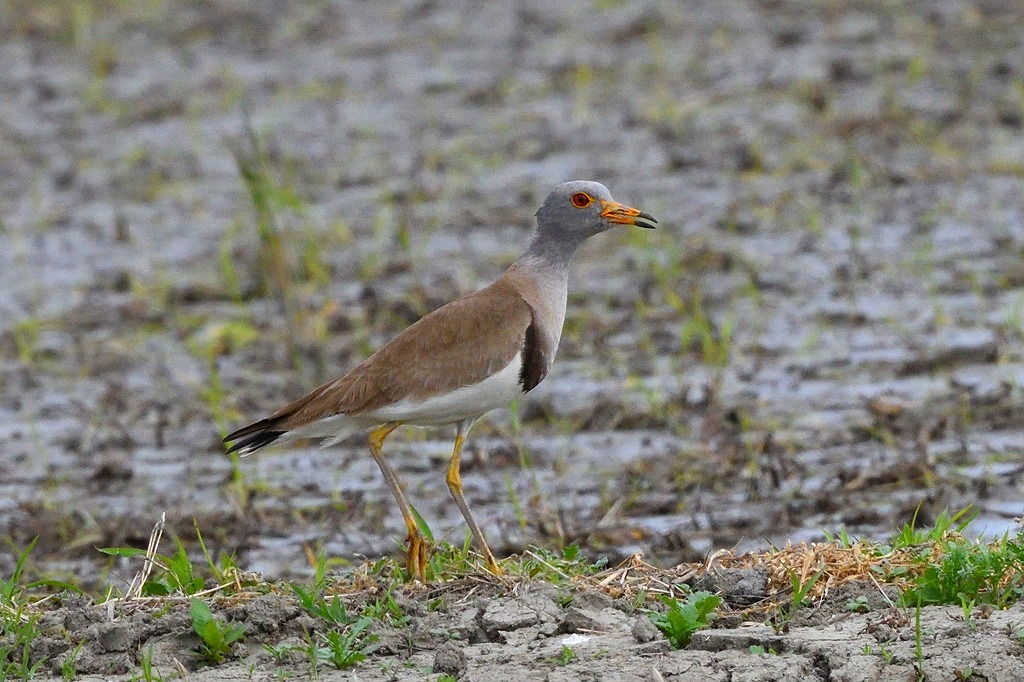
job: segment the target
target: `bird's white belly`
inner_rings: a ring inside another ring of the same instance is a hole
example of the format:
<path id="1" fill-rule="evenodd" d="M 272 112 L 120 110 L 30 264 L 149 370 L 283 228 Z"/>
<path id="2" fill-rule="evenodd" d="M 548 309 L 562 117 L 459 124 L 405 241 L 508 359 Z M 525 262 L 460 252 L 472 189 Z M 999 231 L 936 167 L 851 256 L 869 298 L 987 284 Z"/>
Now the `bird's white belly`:
<path id="1" fill-rule="evenodd" d="M 521 353 L 517 353 L 510 363 L 497 373 L 476 384 L 461 387 L 452 392 L 415 401 L 403 400 L 358 416 L 369 417 L 378 422 L 397 421 L 414 425 L 440 425 L 478 417 L 488 411 L 506 405 L 523 395 L 520 380 L 522 362 Z"/>

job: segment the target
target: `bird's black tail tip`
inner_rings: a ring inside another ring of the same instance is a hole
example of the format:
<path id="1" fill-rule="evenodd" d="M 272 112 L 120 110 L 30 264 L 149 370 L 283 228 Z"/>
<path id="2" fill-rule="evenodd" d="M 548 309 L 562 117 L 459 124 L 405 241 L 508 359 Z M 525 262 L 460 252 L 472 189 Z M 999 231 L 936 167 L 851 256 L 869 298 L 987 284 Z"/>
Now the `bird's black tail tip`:
<path id="1" fill-rule="evenodd" d="M 236 452 L 244 456 L 256 451 L 274 442 L 286 433 L 286 431 L 269 429 L 252 433 L 233 442 L 226 452 L 229 454 Z M 230 434 L 225 440 L 226 442 L 233 440 Z"/>

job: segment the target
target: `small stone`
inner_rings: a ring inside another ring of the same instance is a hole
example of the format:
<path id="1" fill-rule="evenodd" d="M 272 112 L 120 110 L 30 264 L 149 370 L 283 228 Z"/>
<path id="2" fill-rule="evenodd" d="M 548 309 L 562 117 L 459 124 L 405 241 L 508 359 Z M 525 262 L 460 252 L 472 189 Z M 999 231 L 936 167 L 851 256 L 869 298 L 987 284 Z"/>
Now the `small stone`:
<path id="1" fill-rule="evenodd" d="M 109 652 L 125 652 L 138 642 L 140 635 L 137 628 L 131 622 L 119 621 L 97 626 L 97 641 L 103 650 Z"/>
<path id="2" fill-rule="evenodd" d="M 457 678 L 461 676 L 466 667 L 466 657 L 461 647 L 457 642 L 450 641 L 443 644 L 436 650 L 432 670 L 435 673 L 445 673 L 453 676 Z"/>
<path id="3" fill-rule="evenodd" d="M 565 615 L 558 627 L 558 631 L 562 633 L 574 633 L 584 631 L 599 631 L 603 629 L 603 624 L 597 614 L 590 609 L 574 607 L 570 607 L 565 610 Z"/>
<path id="4" fill-rule="evenodd" d="M 271 593 L 259 597 L 245 605 L 245 620 L 255 629 L 261 631 L 272 631 L 280 628 L 283 624 L 299 615 L 299 610 L 295 603 L 275 594 Z"/>
<path id="5" fill-rule="evenodd" d="M 615 604 L 613 599 L 603 592 L 593 591 L 583 591 L 573 596 L 571 606 L 576 607 L 599 611 L 606 608 L 613 608 Z"/>
<path id="6" fill-rule="evenodd" d="M 531 609 L 526 609 L 517 599 L 497 599 L 488 605 L 482 617 L 481 624 L 489 636 L 501 631 L 512 631 L 540 623 L 540 618 L 537 612 Z"/>
<path id="7" fill-rule="evenodd" d="M 631 632 L 636 641 L 641 644 L 649 643 L 657 639 L 661 636 L 659 631 L 649 617 L 645 616 L 639 616 L 634 619 Z"/>

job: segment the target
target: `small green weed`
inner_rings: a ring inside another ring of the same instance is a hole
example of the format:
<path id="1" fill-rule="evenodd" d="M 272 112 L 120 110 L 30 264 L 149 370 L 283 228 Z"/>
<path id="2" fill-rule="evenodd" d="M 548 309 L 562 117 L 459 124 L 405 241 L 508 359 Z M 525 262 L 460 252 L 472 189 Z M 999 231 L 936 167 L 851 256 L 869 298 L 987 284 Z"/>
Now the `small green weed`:
<path id="1" fill-rule="evenodd" d="M 11 331 L 13 335 L 19 358 L 24 365 L 32 365 L 35 361 L 39 339 L 42 328 L 42 321 L 33 318 L 19 321 L 14 324 Z"/>
<path id="2" fill-rule="evenodd" d="M 731 353 L 732 339 L 735 324 L 734 315 L 728 314 L 717 327 L 704 311 L 701 291 L 695 284 L 691 288 L 691 298 L 688 304 L 678 297 L 670 300 L 675 300 L 677 310 L 685 316 L 680 341 L 680 348 L 685 352 L 692 349 L 699 350 L 703 360 L 707 364 L 720 367 L 726 364 Z"/>
<path id="3" fill-rule="evenodd" d="M 162 682 L 163 678 L 158 668 L 153 664 L 153 648 L 150 646 L 140 651 L 140 660 L 141 676 L 137 675 L 133 676 L 132 680 L 141 680 L 144 682 Z"/>
<path id="4" fill-rule="evenodd" d="M 332 625 L 347 625 L 355 621 L 349 615 L 346 607 L 337 594 L 328 602 L 323 595 L 313 590 L 307 590 L 296 583 L 289 586 L 298 599 L 300 605 L 307 613 Z"/>
<path id="5" fill-rule="evenodd" d="M 930 528 L 919 529 L 915 526 L 920 507 L 916 510 L 910 522 L 904 525 L 900 532 L 895 535 L 891 542 L 892 549 L 900 549 L 926 546 L 930 549 L 931 545 L 944 540 L 952 534 L 960 534 L 970 523 L 975 517 L 978 512 L 969 506 L 951 515 L 945 509 L 938 515 L 934 525 Z"/>
<path id="6" fill-rule="evenodd" d="M 190 603 L 190 611 L 193 627 L 202 640 L 201 652 L 205 660 L 211 664 L 218 664 L 223 662 L 232 645 L 244 637 L 247 628 L 245 624 L 239 623 L 232 623 L 222 624 L 215 619 L 210 609 L 201 600 L 193 598 Z"/>
<path id="7" fill-rule="evenodd" d="M 6 623 L 4 629 L 6 643 L 0 645 L 0 679 L 9 680 L 21 680 L 25 681 L 33 679 L 45 660 L 41 658 L 33 664 L 31 660 L 31 646 L 32 642 L 38 634 L 36 627 L 38 616 L 27 617 L 22 621 L 23 613 L 19 611 L 16 618 Z"/>
<path id="8" fill-rule="evenodd" d="M 367 655 L 376 648 L 376 636 L 366 632 L 373 622 L 370 618 L 362 617 L 343 630 L 333 629 L 319 636 L 324 645 L 323 650 L 326 656 L 337 669 L 341 670 L 354 665 L 366 659 Z"/>
<path id="9" fill-rule="evenodd" d="M 85 643 L 84 641 L 79 643 L 77 647 L 70 653 L 66 656 L 61 666 L 61 671 L 62 679 L 69 681 L 76 679 L 78 675 L 76 665 L 76 661 Z"/>
<path id="10" fill-rule="evenodd" d="M 197 520 L 193 520 L 197 540 L 208 565 L 217 583 L 221 585 L 226 585 L 232 583 L 238 583 L 240 579 L 240 573 L 235 556 L 224 552 L 222 552 L 217 562 L 214 561 L 202 536 Z"/>
<path id="11" fill-rule="evenodd" d="M 565 666 L 567 665 L 577 658 L 577 654 L 569 647 L 565 645 L 562 645 L 559 655 L 553 659 L 553 663 L 558 666 Z"/>
<path id="12" fill-rule="evenodd" d="M 856 539 L 849 536 L 846 527 L 841 527 L 839 531 L 834 535 L 824 530 L 821 531 L 827 542 L 835 544 L 841 548 L 848 549 L 858 542 Z"/>
<path id="13" fill-rule="evenodd" d="M 247 320 L 237 320 L 229 322 L 202 327 L 200 332 L 192 336 L 187 344 L 192 354 L 198 359 L 206 363 L 209 377 L 207 385 L 201 389 L 200 394 L 210 411 L 214 422 L 223 436 L 227 434 L 225 426 L 230 416 L 225 412 L 226 397 L 219 370 L 218 358 L 241 349 L 259 339 L 260 332 Z"/>
<path id="14" fill-rule="evenodd" d="M 329 661 L 339 670 L 353 666 L 366 659 L 376 648 L 377 637 L 367 631 L 374 622 L 369 618 L 363 617 L 341 628 L 333 628 L 325 632 L 317 634 L 315 639 L 309 632 L 305 633 L 305 646 L 281 645 L 276 646 L 264 645 L 264 649 L 270 653 L 278 664 L 284 663 L 286 655 L 293 650 L 305 654 L 310 666 L 313 679 L 318 678 L 318 671 L 322 661 Z"/>
<path id="15" fill-rule="evenodd" d="M 364 607 L 361 615 L 372 620 L 378 621 L 389 624 L 395 627 L 405 627 L 411 619 L 403 613 L 400 606 L 392 593 L 388 592 L 385 596 L 378 598 L 371 603 L 367 603 Z"/>
<path id="16" fill-rule="evenodd" d="M 173 556 L 153 555 L 153 562 L 156 569 L 142 585 L 141 596 L 164 596 L 175 593 L 179 593 L 190 596 L 202 591 L 205 587 L 205 580 L 197 574 L 180 539 L 175 537 L 177 549 Z M 121 558 L 147 557 L 147 550 L 122 547 L 107 547 L 97 550 L 104 554 Z"/>
<path id="17" fill-rule="evenodd" d="M 957 538 L 951 538 L 940 543 L 941 553 L 940 558 L 931 560 L 916 580 L 914 587 L 903 595 L 903 604 L 959 604 L 968 616 L 973 606 L 987 604 L 1003 609 L 1024 596 L 1024 544 L 1004 536 L 1000 541 L 988 544 Z"/>
<path id="18" fill-rule="evenodd" d="M 289 326 L 289 353 L 294 367 L 304 374 L 307 370 L 298 341 L 311 336 L 322 339 L 326 334 L 326 320 L 334 308 L 333 304 L 326 305 L 317 312 L 304 309 L 301 304 L 305 293 L 312 289 L 322 289 L 330 283 L 331 266 L 322 258 L 325 239 L 333 238 L 342 244 L 351 237 L 344 223 L 327 233 L 313 228 L 309 220 L 308 205 L 296 190 L 290 174 L 267 151 L 264 143 L 246 119 L 242 138 L 229 141 L 229 147 L 252 207 L 252 216 L 241 217 L 237 223 L 255 226 L 259 252 L 258 272 L 264 294 L 275 299 Z M 228 267 L 228 259 L 223 259 L 222 271 L 229 290 L 238 291 L 238 278 L 233 267 Z M 322 362 L 324 357 L 314 359 L 315 363 Z"/>
<path id="19" fill-rule="evenodd" d="M 660 600 L 668 606 L 668 611 L 663 614 L 653 612 L 650 616 L 654 624 L 668 639 L 673 649 L 679 649 L 687 645 L 695 632 L 709 625 L 712 612 L 721 604 L 721 598 L 706 591 L 699 591 L 689 595 L 681 602 L 673 597 L 662 596 Z"/>
<path id="20" fill-rule="evenodd" d="M 795 615 L 797 610 L 804 604 L 813 587 L 825 572 L 825 568 L 821 567 L 803 583 L 799 574 L 791 569 L 787 569 L 791 581 L 792 595 L 790 602 L 783 608 L 780 604 L 780 612 L 777 616 L 774 625 L 777 630 L 784 629 Z"/>
<path id="21" fill-rule="evenodd" d="M 973 630 L 974 626 L 971 617 L 976 604 L 975 600 L 971 599 L 966 599 L 965 597 L 961 597 L 962 601 L 961 605 L 962 615 L 964 622 L 970 624 Z"/>
<path id="22" fill-rule="evenodd" d="M 867 597 L 864 595 L 860 595 L 846 601 L 845 608 L 848 612 L 859 613 L 866 613 L 870 611 L 870 606 Z"/>
<path id="23" fill-rule="evenodd" d="M 22 596 L 26 587 L 21 584 L 24 568 L 29 555 L 34 548 L 38 540 L 37 535 L 19 555 L 14 570 L 8 579 L 0 583 L 0 615 L 5 626 L 12 619 L 12 615 L 20 613 L 23 601 Z"/>
<path id="24" fill-rule="evenodd" d="M 305 645 L 300 647 L 295 647 L 295 650 L 305 654 L 309 663 L 312 679 L 318 679 L 320 662 L 325 654 L 325 650 L 317 644 L 310 633 L 306 632 L 304 636 L 305 640 Z"/>
<path id="25" fill-rule="evenodd" d="M 924 668 L 923 641 L 921 623 L 921 604 L 918 603 L 915 610 L 915 667 L 921 680 L 925 680 Z"/>
<path id="26" fill-rule="evenodd" d="M 302 211 L 303 203 L 290 188 L 280 183 L 271 171 L 269 157 L 251 125 L 246 120 L 245 139 L 233 141 L 229 148 L 234 157 L 239 174 L 248 193 L 255 215 L 255 226 L 259 240 L 261 268 L 266 291 L 277 299 L 283 311 L 289 314 L 289 319 L 294 319 L 296 293 L 293 280 L 294 272 L 285 249 L 286 240 L 281 224 L 283 212 L 297 213 Z"/>
<path id="27" fill-rule="evenodd" d="M 188 596 L 197 595 L 207 590 L 207 579 L 200 575 L 201 567 L 193 564 L 180 538 L 175 536 L 176 551 L 171 556 L 158 554 L 165 526 L 165 520 L 162 515 L 152 532 L 146 549 L 130 547 L 114 547 L 98 548 L 100 552 L 109 556 L 124 558 L 143 558 L 143 566 L 123 596 L 134 598 L 142 596 L 156 597 L 174 594 Z M 230 593 L 255 584 L 252 576 L 243 577 L 233 556 L 226 553 L 221 554 L 219 561 L 215 562 L 204 541 L 197 522 L 194 521 L 196 536 L 210 572 L 221 590 Z"/>
<path id="28" fill-rule="evenodd" d="M 518 557 L 512 558 L 503 564 L 508 570 L 508 574 L 546 581 L 558 585 L 570 581 L 575 577 L 591 575 L 604 568 L 606 560 L 602 558 L 594 562 L 589 561 L 581 552 L 579 547 L 575 542 L 563 548 L 560 554 L 543 548 L 531 548 Z"/>
<path id="29" fill-rule="evenodd" d="M 430 544 L 434 544 L 435 538 L 433 532 L 425 518 L 420 514 L 414 505 L 410 505 L 411 511 L 413 515 L 418 529 L 423 536 Z"/>
<path id="30" fill-rule="evenodd" d="M 427 572 L 428 580 L 442 577 L 456 577 L 479 572 L 482 565 L 482 557 L 473 551 L 471 544 L 471 537 L 467 530 L 465 539 L 461 545 L 456 545 L 445 542 L 441 542 L 433 546 L 428 562 Z"/>
<path id="31" fill-rule="evenodd" d="M 345 605 L 336 594 L 329 602 L 317 589 L 308 590 L 297 584 L 289 584 L 300 605 L 307 613 L 333 626 L 325 633 L 319 633 L 316 641 L 307 636 L 307 645 L 300 649 L 307 654 L 314 672 L 321 660 L 329 660 L 338 669 L 347 668 L 365 659 L 367 655 L 375 649 L 376 635 L 366 632 L 376 619 L 366 614 L 372 613 L 397 624 L 404 624 L 407 620 L 390 594 L 369 606 L 359 618 L 350 615 Z"/>
<path id="32" fill-rule="evenodd" d="M 33 664 L 31 658 L 31 645 L 39 633 L 36 627 L 40 616 L 36 614 L 28 614 L 27 609 L 29 601 L 27 591 L 35 587 L 50 586 L 80 591 L 73 586 L 60 581 L 46 580 L 23 582 L 25 568 L 29 555 L 35 547 L 38 538 L 34 538 L 18 556 L 11 576 L 0 583 L 0 634 L 4 635 L 0 641 L 0 680 L 28 680 L 33 678 L 45 660 L 41 658 Z"/>
<path id="33" fill-rule="evenodd" d="M 325 552 L 321 546 L 316 555 L 316 559 L 313 584 L 315 592 L 322 593 L 326 587 L 328 579 L 328 560 Z"/>
<path id="34" fill-rule="evenodd" d="M 279 644 L 275 645 L 269 644 L 264 644 L 263 648 L 279 666 L 285 663 L 287 659 L 287 654 L 295 650 L 296 646 L 289 644 Z"/>
<path id="35" fill-rule="evenodd" d="M 25 567 L 29 556 L 35 547 L 38 540 L 38 535 L 29 544 L 18 556 L 15 564 L 15 568 L 10 577 L 0 582 L 0 625 L 6 626 L 12 622 L 25 620 L 24 608 L 28 601 L 27 591 L 40 587 L 47 587 L 59 590 L 65 590 L 82 594 L 81 588 L 65 581 L 50 579 L 42 579 L 23 583 Z"/>
<path id="36" fill-rule="evenodd" d="M 752 645 L 748 648 L 751 654 L 760 655 L 778 655 L 778 652 L 773 648 L 766 648 L 760 645 Z"/>

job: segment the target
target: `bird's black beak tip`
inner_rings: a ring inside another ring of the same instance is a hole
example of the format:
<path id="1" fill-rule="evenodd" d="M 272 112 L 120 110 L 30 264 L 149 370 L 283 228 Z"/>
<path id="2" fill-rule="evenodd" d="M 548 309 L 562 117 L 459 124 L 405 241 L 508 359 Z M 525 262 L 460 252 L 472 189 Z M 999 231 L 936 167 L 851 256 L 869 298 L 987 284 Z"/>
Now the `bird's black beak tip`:
<path id="1" fill-rule="evenodd" d="M 656 229 L 659 221 L 651 215 L 645 212 L 641 212 L 636 218 L 634 224 L 639 227 L 646 229 Z"/>

